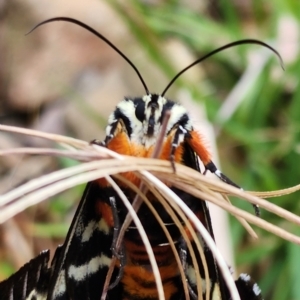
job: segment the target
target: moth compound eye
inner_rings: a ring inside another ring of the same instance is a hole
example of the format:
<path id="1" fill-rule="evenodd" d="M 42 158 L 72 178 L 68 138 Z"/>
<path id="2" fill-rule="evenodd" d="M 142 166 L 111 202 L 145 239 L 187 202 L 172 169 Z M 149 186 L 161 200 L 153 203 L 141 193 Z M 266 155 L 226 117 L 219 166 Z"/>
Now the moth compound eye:
<path id="1" fill-rule="evenodd" d="M 143 102 L 139 102 L 141 103 L 138 103 L 135 110 L 135 114 L 137 118 L 140 122 L 143 122 L 145 118 L 145 103 Z"/>

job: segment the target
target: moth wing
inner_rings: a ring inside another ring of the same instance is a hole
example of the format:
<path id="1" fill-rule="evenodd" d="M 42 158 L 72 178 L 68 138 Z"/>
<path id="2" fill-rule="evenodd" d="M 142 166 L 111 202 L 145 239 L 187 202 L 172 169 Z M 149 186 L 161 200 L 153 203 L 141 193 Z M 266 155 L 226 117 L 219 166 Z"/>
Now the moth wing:
<path id="1" fill-rule="evenodd" d="M 46 295 L 49 281 L 50 271 L 48 268 L 49 257 L 50 251 L 48 250 L 42 252 L 36 257 L 31 260 L 22 267 L 15 273 L 7 279 L 0 283 L 0 299 L 3 300 L 19 299 L 17 300 L 33 299 L 32 297 L 35 295 L 39 295 L 41 300 Z"/>
<path id="2" fill-rule="evenodd" d="M 78 207 L 67 235 L 66 239 L 59 254 L 55 260 L 51 282 L 47 299 L 56 300 L 72 299 L 77 300 L 87 299 L 94 300 L 99 300 L 101 296 L 106 276 L 111 260 L 112 228 L 106 223 L 103 217 L 103 213 L 99 207 L 101 207 L 100 203 L 109 203 L 109 197 L 114 195 L 114 191 L 110 188 L 101 188 L 97 182 L 90 182 L 87 186 Z M 110 292 L 114 294 L 118 294 L 118 286 Z"/>

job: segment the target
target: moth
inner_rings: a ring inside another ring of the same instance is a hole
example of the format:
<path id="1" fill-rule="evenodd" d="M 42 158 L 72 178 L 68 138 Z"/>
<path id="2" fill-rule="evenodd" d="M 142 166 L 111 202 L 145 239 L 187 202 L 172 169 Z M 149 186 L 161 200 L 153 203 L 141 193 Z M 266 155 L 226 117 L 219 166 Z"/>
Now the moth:
<path id="1" fill-rule="evenodd" d="M 159 296 L 154 270 L 142 238 L 135 223 L 131 221 L 125 232 L 118 249 L 116 241 L 128 212 L 118 193 L 106 177 L 88 183 L 78 207 L 63 245 L 58 247 L 49 267 L 49 251 L 45 251 L 25 265 L 17 272 L 0 284 L 0 299 L 6 300 L 35 299 L 61 300 L 70 299 L 130 299 L 139 300 L 162 299 L 170 300 L 193 299 L 230 300 L 231 296 L 212 253 L 200 235 L 192 236 L 185 222 L 179 217 L 180 223 L 186 235 L 182 234 L 174 220 L 159 200 L 156 194 L 144 188 L 143 192 L 160 218 L 172 241 L 175 251 L 165 232 L 147 204 L 141 202 L 137 214 L 149 240 L 160 274 L 163 293 Z M 64 17 L 60 17 L 47 20 L 37 25 L 34 29 L 46 23 L 57 21 L 62 21 L 74 23 L 88 30 L 100 38 L 123 57 L 132 67 L 140 79 L 145 89 L 145 95 L 141 97 L 125 97 L 116 107 L 109 118 L 104 141 L 95 140 L 91 142 L 121 154 L 138 157 L 156 157 L 160 159 L 170 161 L 176 173 L 175 163 L 182 164 L 200 172 L 199 159 L 203 164 L 206 170 L 211 172 L 230 185 L 237 186 L 215 166 L 210 153 L 203 142 L 202 134 L 194 129 L 188 112 L 184 106 L 165 97 L 167 90 L 182 73 L 210 56 L 227 48 L 247 43 L 258 44 L 268 48 L 280 56 L 273 48 L 260 41 L 248 39 L 235 42 L 217 49 L 197 60 L 177 74 L 162 93 L 150 93 L 140 73 L 130 60 L 115 46 L 102 35 L 87 25 L 75 19 Z M 214 236 L 208 207 L 205 201 L 197 198 L 183 190 L 170 186 L 171 190 L 191 209 L 213 238 Z M 242 300 L 257 300 L 262 299 L 259 287 L 251 279 L 249 275 L 241 274 L 235 283 Z M 136 192 L 121 180 L 113 181 L 132 204 L 136 198 Z M 121 175 L 136 187 L 141 187 L 140 178 L 129 172 Z M 159 137 L 162 137 L 159 153 L 155 153 Z M 198 252 L 197 241 L 203 249 L 203 256 Z M 112 271 L 110 281 L 106 283 L 108 270 Z M 180 273 L 179 264 L 184 272 Z M 205 263 L 208 269 L 208 275 L 205 269 Z M 200 279 L 200 287 L 196 279 Z M 255 207 L 257 215 L 259 209 Z"/>

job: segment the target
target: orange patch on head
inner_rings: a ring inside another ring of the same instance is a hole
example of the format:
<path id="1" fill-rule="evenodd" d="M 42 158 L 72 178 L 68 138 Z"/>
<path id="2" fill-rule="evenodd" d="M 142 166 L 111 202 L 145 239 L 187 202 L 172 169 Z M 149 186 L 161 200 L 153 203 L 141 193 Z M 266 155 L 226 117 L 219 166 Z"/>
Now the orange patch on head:
<path id="1" fill-rule="evenodd" d="M 187 140 L 188 143 L 196 154 L 197 154 L 205 166 L 207 164 L 211 161 L 211 155 L 207 148 L 204 144 L 203 138 L 200 134 L 199 132 L 192 130 L 194 131 L 190 131 L 190 135 L 192 136 L 188 139 Z"/>
<path id="2" fill-rule="evenodd" d="M 136 157 L 149 157 L 151 152 L 151 149 L 146 150 L 143 146 L 132 143 L 131 142 L 126 132 L 122 131 L 123 132 L 120 132 L 108 143 L 107 148 L 118 153 L 118 154 L 131 156 Z M 138 187 L 140 184 L 140 179 L 132 172 L 127 172 L 125 173 L 119 173 Z M 109 186 L 106 180 L 104 179 L 98 179 L 99 183 L 102 187 Z M 127 187 L 121 182 L 117 182 L 119 183 L 121 187 Z"/>
<path id="3" fill-rule="evenodd" d="M 107 148 L 118 153 L 122 155 L 127 155 L 131 156 L 132 155 L 132 151 L 130 142 L 128 136 L 125 132 L 120 132 L 114 137 L 110 140 L 107 146 Z"/>
<path id="4" fill-rule="evenodd" d="M 146 150 L 142 145 L 138 145 L 131 142 L 126 132 L 119 132 L 115 137 L 111 139 L 107 146 L 107 148 L 118 153 L 122 155 L 125 155 L 137 157 L 148 157 L 149 155 L 149 150 Z"/>

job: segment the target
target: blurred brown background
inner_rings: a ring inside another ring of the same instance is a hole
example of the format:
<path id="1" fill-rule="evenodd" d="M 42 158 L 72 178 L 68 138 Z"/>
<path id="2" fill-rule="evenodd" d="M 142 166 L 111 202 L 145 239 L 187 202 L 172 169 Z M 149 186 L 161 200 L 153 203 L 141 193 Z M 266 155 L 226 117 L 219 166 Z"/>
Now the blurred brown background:
<path id="1" fill-rule="evenodd" d="M 59 22 L 44 25 L 30 34 L 24 35 L 36 24 L 51 17 L 64 16 L 76 18 L 99 31 L 127 55 L 141 72 L 151 92 L 161 92 L 174 75 L 198 57 L 228 42 L 249 37 L 269 42 L 281 53 L 286 66 L 286 72 L 282 71 L 276 59 L 270 52 L 255 46 L 246 46 L 228 51 L 192 69 L 166 95 L 185 104 L 208 140 L 216 161 L 218 160 L 214 142 L 216 135 L 223 172 L 247 189 L 268 190 L 287 187 L 298 183 L 299 173 L 299 84 L 299 22 L 297 0 L 279 1 L 268 3 L 244 0 L 229 3 L 214 1 L 204 2 L 186 1 L 106 1 L 94 0 L 82 1 L 0 0 L 0 123 L 66 135 L 89 141 L 95 138 L 102 140 L 107 119 L 117 103 L 125 96 L 143 95 L 145 91 L 133 70 L 122 58 L 103 42 L 85 30 L 73 24 Z M 84 187 L 79 187 L 29 209 L 0 226 L 0 281 L 44 249 L 54 249 L 64 238 Z M 242 269 L 251 272 L 254 268 L 268 292 L 275 280 L 274 276 L 267 280 L 265 275 L 280 253 L 289 253 L 289 244 L 276 240 L 266 234 L 259 242 L 249 241 L 240 227 L 233 227 L 234 250 L 241 258 Z M 0 160 L 0 190 L 1 194 L 33 178 L 73 164 L 70 160 L 39 156 L 10 156 Z M 0 148 L 29 146 L 36 147 L 55 146 L 47 141 L 4 132 L 0 132 Z M 294 207 L 296 197 L 278 203 L 297 213 L 299 206 Z M 296 299 L 284 295 L 275 299 Z M 292 261 L 284 260 L 285 265 L 295 265 Z M 298 273 L 293 269 L 286 278 Z M 278 254 L 270 261 L 270 253 Z M 215 129 L 206 120 L 207 114 Z M 276 270 L 284 270 L 279 264 Z M 223 225 L 216 226 L 223 229 Z"/>

